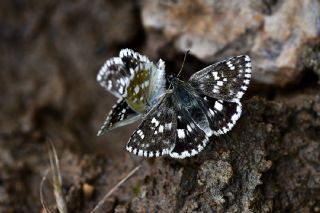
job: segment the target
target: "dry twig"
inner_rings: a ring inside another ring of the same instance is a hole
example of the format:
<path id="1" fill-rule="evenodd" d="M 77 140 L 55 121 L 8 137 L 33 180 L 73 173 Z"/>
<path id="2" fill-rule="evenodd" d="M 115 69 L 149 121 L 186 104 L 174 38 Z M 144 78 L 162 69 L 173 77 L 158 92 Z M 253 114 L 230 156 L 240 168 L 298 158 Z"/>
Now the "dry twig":
<path id="1" fill-rule="evenodd" d="M 137 171 L 141 168 L 141 165 L 140 165 L 136 167 L 127 175 L 127 176 L 120 181 L 105 195 L 101 201 L 100 199 L 100 201 L 90 213 L 93 213 L 99 209 L 103 204 L 104 203 L 105 203 L 109 196 L 126 181 Z"/>

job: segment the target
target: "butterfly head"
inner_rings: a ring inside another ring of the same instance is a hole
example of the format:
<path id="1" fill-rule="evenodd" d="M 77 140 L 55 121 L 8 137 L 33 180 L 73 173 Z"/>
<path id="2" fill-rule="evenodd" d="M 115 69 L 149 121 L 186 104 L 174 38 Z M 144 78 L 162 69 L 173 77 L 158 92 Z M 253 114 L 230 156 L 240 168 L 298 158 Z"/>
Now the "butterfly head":
<path id="1" fill-rule="evenodd" d="M 170 83 L 172 84 L 173 88 L 176 88 L 178 85 L 180 81 L 181 83 L 181 81 L 178 77 L 174 76 L 171 76 L 170 79 Z"/>

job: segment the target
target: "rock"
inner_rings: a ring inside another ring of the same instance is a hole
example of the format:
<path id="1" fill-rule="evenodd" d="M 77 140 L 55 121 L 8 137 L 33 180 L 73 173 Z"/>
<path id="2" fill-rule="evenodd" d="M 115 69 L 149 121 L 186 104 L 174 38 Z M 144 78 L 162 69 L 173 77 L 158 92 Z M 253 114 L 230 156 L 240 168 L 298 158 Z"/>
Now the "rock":
<path id="1" fill-rule="evenodd" d="M 320 34 L 320 4 L 318 0 L 294 1 L 266 1 L 258 2 L 253 0 L 237 1 L 193 0 L 169 1 L 161 1 L 145 1 L 143 5 L 142 17 L 144 26 L 148 29 L 155 29 L 163 32 L 163 37 L 168 43 L 173 42 L 176 49 L 183 52 L 190 49 L 192 54 L 201 59 L 208 62 L 240 54 L 248 54 L 252 57 L 253 65 L 253 79 L 261 83 L 283 86 L 296 80 L 302 70 L 297 68 L 299 51 L 302 46 L 309 41 L 316 39 Z"/>
<path id="2" fill-rule="evenodd" d="M 319 207 L 319 174 L 320 136 L 318 131 L 319 119 L 313 115 L 319 113 L 320 96 L 314 97 L 310 95 L 297 95 L 296 97 L 280 102 L 269 102 L 255 98 L 250 100 L 245 104 L 243 116 L 230 134 L 217 138 L 213 138 L 209 146 L 198 157 L 178 161 L 173 159 L 157 159 L 150 169 L 150 174 L 145 179 L 139 195 L 131 200 L 131 211 L 136 212 L 260 212 L 286 211 L 290 212 L 311 211 Z M 308 199 L 302 197 L 308 193 Z"/>
<path id="3" fill-rule="evenodd" d="M 300 56 L 301 66 L 304 67 L 308 68 L 314 71 L 314 72 L 318 77 L 318 82 L 320 85 L 320 43 L 314 42 L 312 42 L 307 44 L 301 49 Z"/>

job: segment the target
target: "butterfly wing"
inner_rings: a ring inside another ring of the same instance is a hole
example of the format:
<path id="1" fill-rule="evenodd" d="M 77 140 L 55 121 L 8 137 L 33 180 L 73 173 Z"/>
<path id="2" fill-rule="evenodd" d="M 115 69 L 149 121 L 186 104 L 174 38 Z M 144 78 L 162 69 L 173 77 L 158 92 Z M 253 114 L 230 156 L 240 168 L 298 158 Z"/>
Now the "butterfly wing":
<path id="1" fill-rule="evenodd" d="M 146 92 L 148 87 L 151 70 L 155 65 L 147 58 L 129 49 L 124 49 L 119 52 L 119 57 L 112 58 L 106 61 L 106 62 L 98 73 L 97 79 L 100 84 L 119 99 L 117 103 L 112 109 L 97 135 L 101 135 L 110 130 L 115 128 L 129 124 L 138 120 L 142 117 L 142 113 L 146 112 Z"/>
<path id="2" fill-rule="evenodd" d="M 142 114 L 138 113 L 130 108 L 125 99 L 121 97 L 113 107 L 99 131 L 97 135 L 99 136 L 115 128 L 123 126 L 134 122 L 138 120 L 142 117 Z"/>
<path id="3" fill-rule="evenodd" d="M 173 147 L 175 143 L 176 133 L 176 116 L 171 97 L 171 94 L 166 94 L 162 99 L 159 104 L 154 107 L 145 117 L 142 122 L 139 126 L 134 132 L 130 138 L 126 148 L 128 151 L 140 156 L 151 157 L 157 157 L 165 154 L 169 154 Z"/>
<path id="4" fill-rule="evenodd" d="M 190 157 L 196 155 L 201 151 L 203 150 L 209 140 L 204 131 L 198 127 L 198 126 L 192 118 L 191 118 L 189 113 L 185 110 L 182 110 L 178 112 L 177 121 L 176 138 L 174 147 L 170 153 L 170 157 L 182 159 L 186 157 Z"/>
<path id="5" fill-rule="evenodd" d="M 207 118 L 209 122 L 209 127 L 212 131 L 214 135 L 218 136 L 226 133 L 232 129 L 240 117 L 242 110 L 242 106 L 240 102 L 239 101 L 229 102 L 231 101 L 218 100 L 218 99 L 203 95 L 200 95 L 202 101 L 200 105 L 203 112 L 205 112 Z"/>
<path id="6" fill-rule="evenodd" d="M 150 63 L 148 58 L 137 53 L 132 50 L 128 49 L 122 49 L 119 54 L 119 57 L 115 57 L 110 59 L 106 61 L 100 70 L 97 76 L 97 80 L 102 87 L 103 87 L 118 98 L 125 96 L 127 87 L 129 83 L 130 77 L 134 74 L 134 70 L 139 64 L 144 63 Z"/>
<path id="7" fill-rule="evenodd" d="M 165 62 L 160 59 L 156 66 L 150 71 L 149 86 L 147 95 L 148 97 L 148 105 L 150 106 L 154 106 L 165 93 L 166 91 L 166 87 L 165 68 Z"/>
<path id="8" fill-rule="evenodd" d="M 243 96 L 250 82 L 251 76 L 251 70 L 252 70 L 250 57 L 246 55 L 241 56 L 233 57 L 227 60 L 216 63 L 201 70 L 191 76 L 189 83 L 197 90 L 204 95 L 218 99 L 227 100 L 229 101 L 238 100 Z"/>
<path id="9" fill-rule="evenodd" d="M 158 103 L 161 97 L 165 94 L 166 90 L 165 85 L 165 68 L 164 63 L 161 59 L 157 65 L 156 65 L 151 62 L 149 63 L 142 63 L 136 66 L 134 70 L 134 74 L 131 76 L 128 88 L 127 89 L 127 102 L 131 108 L 139 112 L 143 113 L 148 111 Z"/>
<path id="10" fill-rule="evenodd" d="M 220 100 L 204 95 L 194 93 L 191 88 L 185 87 L 182 85 L 178 85 L 180 92 L 177 94 L 175 100 L 180 101 L 180 107 L 176 109 L 177 117 L 177 131 L 175 145 L 170 154 L 171 157 L 176 158 L 181 158 L 190 157 L 196 155 L 201 151 L 202 151 L 209 141 L 209 137 L 213 134 L 217 136 L 226 133 L 232 129 L 241 114 L 241 104 L 238 100 L 233 102 Z M 177 98 L 179 93 L 183 97 L 189 101 L 182 104 L 182 99 Z"/>

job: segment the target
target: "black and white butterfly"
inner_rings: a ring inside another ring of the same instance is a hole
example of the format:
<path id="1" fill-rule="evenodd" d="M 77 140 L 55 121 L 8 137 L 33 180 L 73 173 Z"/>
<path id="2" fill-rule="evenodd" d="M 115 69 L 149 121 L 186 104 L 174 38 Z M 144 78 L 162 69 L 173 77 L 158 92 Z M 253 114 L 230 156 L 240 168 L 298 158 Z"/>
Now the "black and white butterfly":
<path id="1" fill-rule="evenodd" d="M 128 151 L 140 156 L 151 157 L 156 157 L 164 155 L 169 155 L 174 158 L 183 158 L 196 155 L 206 146 L 211 136 L 224 134 L 231 130 L 241 115 L 242 107 L 240 100 L 247 89 L 250 81 L 252 68 L 249 56 L 245 55 L 234 57 L 211 65 L 193 74 L 186 83 L 175 77 L 168 82 L 173 86 L 166 89 L 165 63 L 160 59 L 156 65 L 146 57 L 128 49 L 123 49 L 118 56 L 107 60 L 97 75 L 97 81 L 105 88 L 120 99 L 112 109 L 98 133 L 99 136 L 110 130 L 133 122 L 142 119 L 141 123 L 131 136 L 126 147 Z"/>

